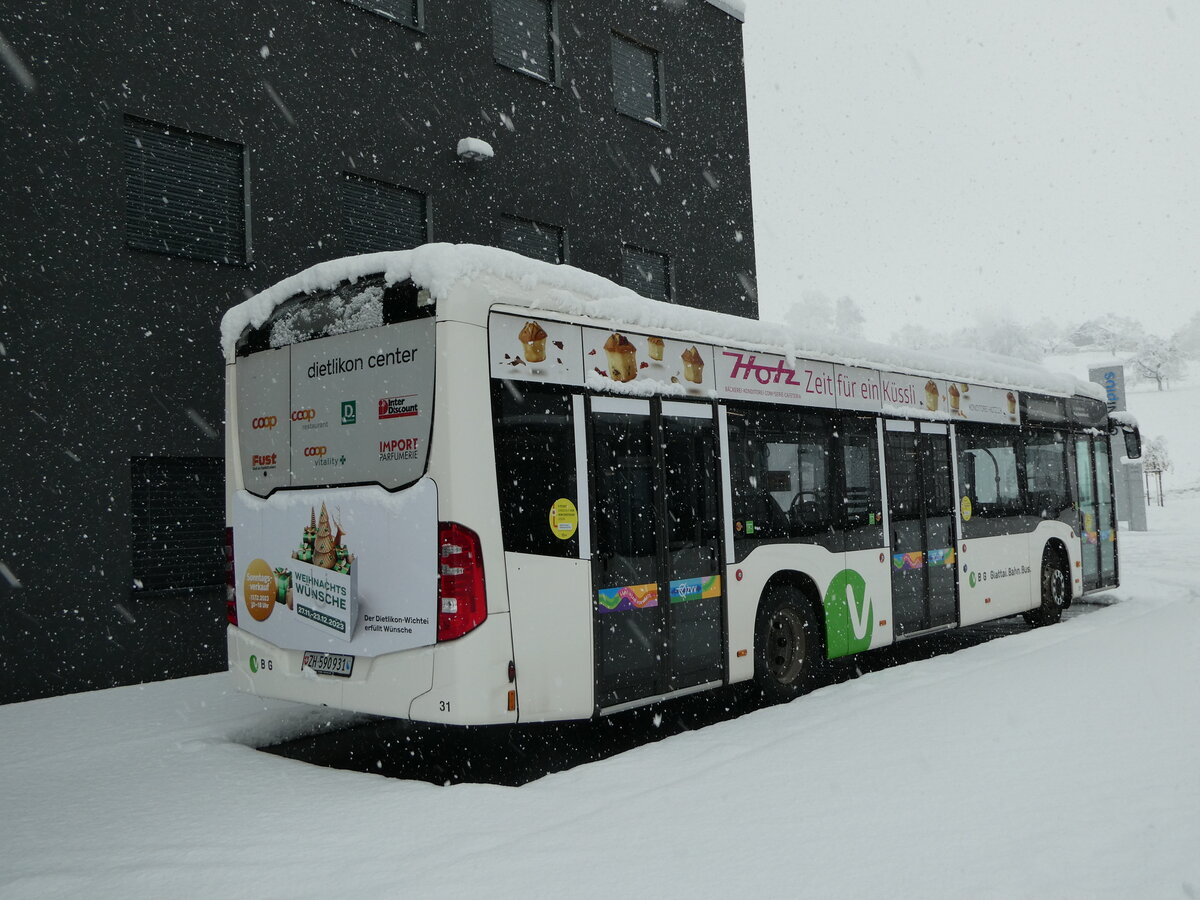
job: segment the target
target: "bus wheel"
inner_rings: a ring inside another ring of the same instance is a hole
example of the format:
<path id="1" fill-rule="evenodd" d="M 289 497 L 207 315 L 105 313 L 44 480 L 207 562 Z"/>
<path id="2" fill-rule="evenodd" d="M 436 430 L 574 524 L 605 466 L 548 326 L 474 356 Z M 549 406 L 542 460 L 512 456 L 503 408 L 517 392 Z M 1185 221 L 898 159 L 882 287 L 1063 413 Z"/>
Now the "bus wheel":
<path id="1" fill-rule="evenodd" d="M 1040 580 L 1041 588 L 1041 606 L 1023 614 L 1027 623 L 1034 627 L 1050 625 L 1060 621 L 1063 610 L 1070 602 L 1069 572 L 1059 553 L 1048 548 L 1043 555 Z"/>
<path id="2" fill-rule="evenodd" d="M 783 702 L 794 698 L 814 686 L 824 652 L 815 617 L 808 602 L 796 591 L 781 588 L 769 589 L 761 601 L 756 629 L 755 652 L 755 679 L 764 698 L 770 702 Z"/>

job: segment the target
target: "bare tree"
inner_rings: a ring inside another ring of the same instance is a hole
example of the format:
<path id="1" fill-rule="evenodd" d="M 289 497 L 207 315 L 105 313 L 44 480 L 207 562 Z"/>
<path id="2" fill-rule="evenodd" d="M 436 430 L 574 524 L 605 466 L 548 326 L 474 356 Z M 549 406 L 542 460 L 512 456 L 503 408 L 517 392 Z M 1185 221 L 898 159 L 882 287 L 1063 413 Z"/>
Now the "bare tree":
<path id="1" fill-rule="evenodd" d="M 1186 371 L 1186 366 L 1176 345 L 1172 342 L 1156 336 L 1151 335 L 1144 338 L 1138 346 L 1134 354 L 1128 361 L 1137 377 L 1146 381 L 1153 381 L 1160 392 L 1168 382 L 1171 378 L 1181 377 Z"/>

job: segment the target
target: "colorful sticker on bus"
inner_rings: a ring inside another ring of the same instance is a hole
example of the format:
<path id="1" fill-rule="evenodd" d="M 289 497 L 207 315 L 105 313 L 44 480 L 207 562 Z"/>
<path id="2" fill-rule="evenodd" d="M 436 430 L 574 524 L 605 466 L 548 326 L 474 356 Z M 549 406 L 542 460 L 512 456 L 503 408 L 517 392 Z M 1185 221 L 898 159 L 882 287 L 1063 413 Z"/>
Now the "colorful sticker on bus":
<path id="1" fill-rule="evenodd" d="M 674 604 L 696 599 L 706 599 L 719 598 L 721 594 L 721 577 L 717 575 L 710 576 L 675 580 L 670 582 L 669 589 L 670 603 Z"/>
<path id="2" fill-rule="evenodd" d="M 919 570 L 928 565 L 932 567 L 949 567 L 954 565 L 955 561 L 954 547 L 929 550 L 928 552 L 917 551 L 893 554 L 893 565 L 895 569 L 902 571 Z"/>
<path id="3" fill-rule="evenodd" d="M 658 586 L 656 582 L 651 584 L 635 585 L 601 589 L 597 592 L 598 612 L 602 613 L 617 612 L 654 607 L 658 606 Z"/>

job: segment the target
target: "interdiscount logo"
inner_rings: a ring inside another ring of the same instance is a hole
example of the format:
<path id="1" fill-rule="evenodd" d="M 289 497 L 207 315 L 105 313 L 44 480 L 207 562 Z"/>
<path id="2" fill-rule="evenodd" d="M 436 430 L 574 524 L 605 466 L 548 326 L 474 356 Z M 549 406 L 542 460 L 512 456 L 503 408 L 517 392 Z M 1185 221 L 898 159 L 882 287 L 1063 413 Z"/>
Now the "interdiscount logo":
<path id="1" fill-rule="evenodd" d="M 262 417 L 257 417 L 252 420 L 252 429 L 272 429 L 276 427 L 277 423 L 277 417 L 273 416 L 266 416 Z"/>
<path id="2" fill-rule="evenodd" d="M 316 415 L 316 411 L 313 409 L 300 409 L 291 412 L 291 421 L 296 422 L 308 421 L 314 419 Z"/>

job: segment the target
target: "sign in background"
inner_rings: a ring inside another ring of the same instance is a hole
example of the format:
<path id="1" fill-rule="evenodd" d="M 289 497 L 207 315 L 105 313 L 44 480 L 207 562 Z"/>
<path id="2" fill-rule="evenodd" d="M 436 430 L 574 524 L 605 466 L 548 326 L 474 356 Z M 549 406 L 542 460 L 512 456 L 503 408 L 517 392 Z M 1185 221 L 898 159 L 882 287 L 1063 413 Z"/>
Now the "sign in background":
<path id="1" fill-rule="evenodd" d="M 1105 390 L 1105 401 L 1109 412 L 1126 410 L 1126 391 L 1124 371 L 1124 365 L 1114 365 L 1089 368 L 1089 381 L 1100 385 Z"/>

